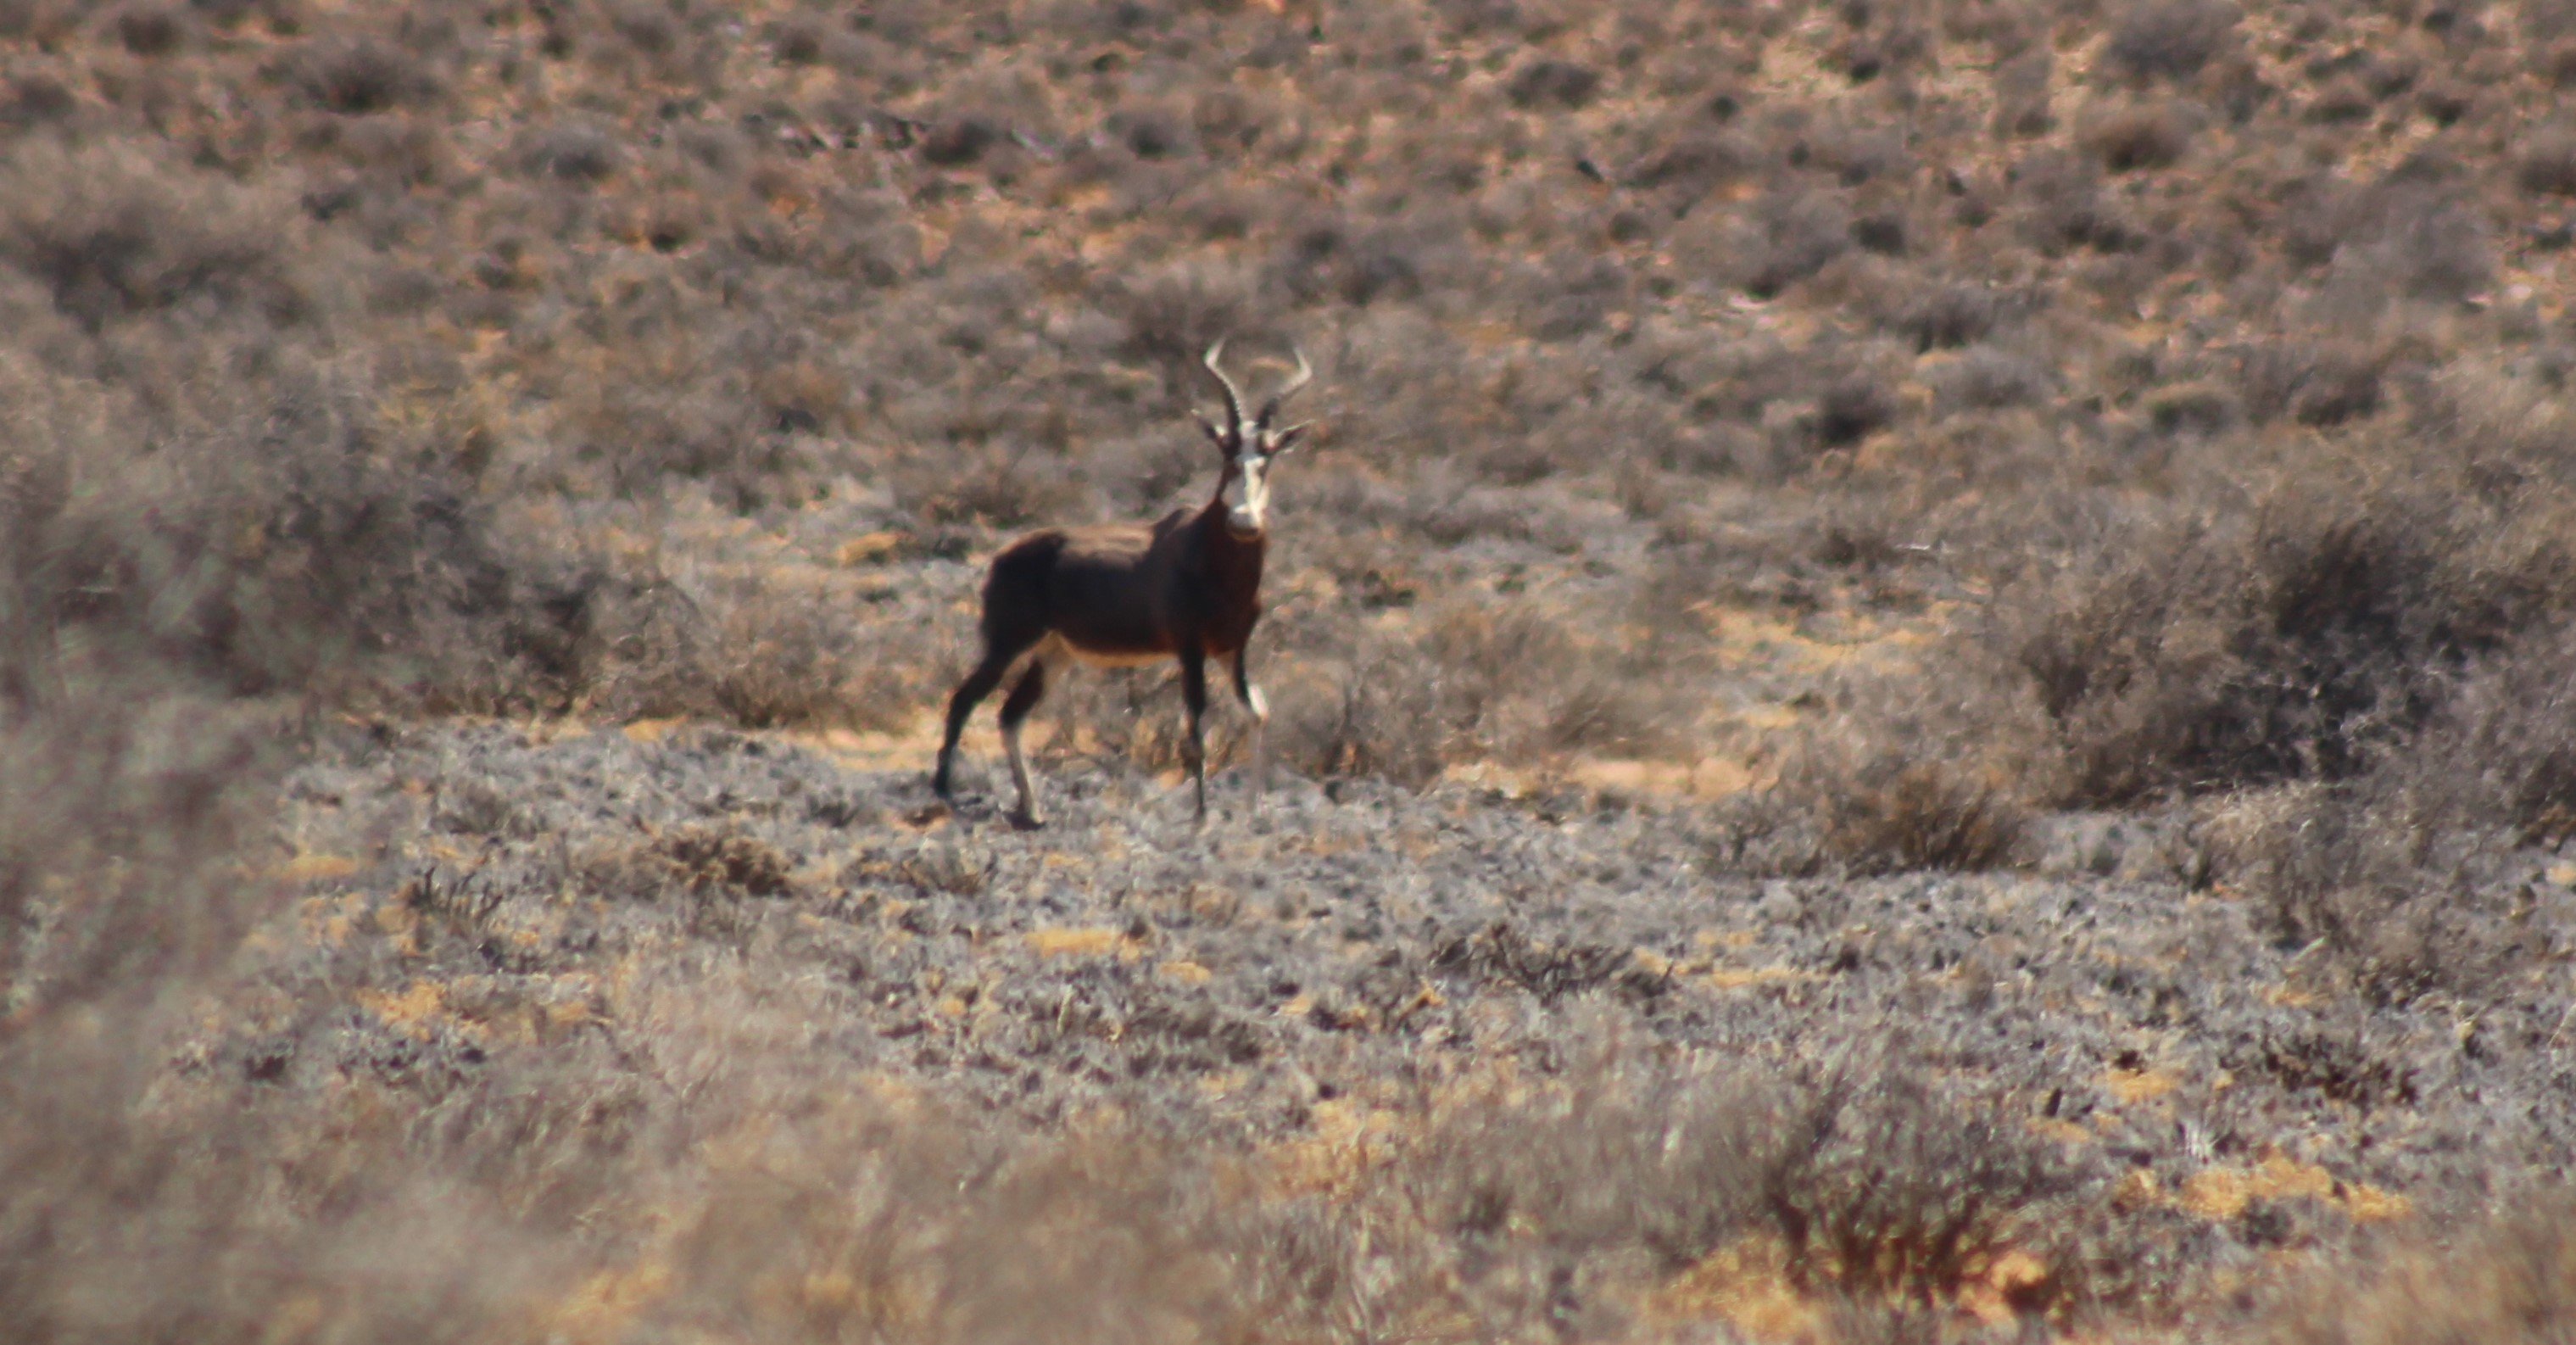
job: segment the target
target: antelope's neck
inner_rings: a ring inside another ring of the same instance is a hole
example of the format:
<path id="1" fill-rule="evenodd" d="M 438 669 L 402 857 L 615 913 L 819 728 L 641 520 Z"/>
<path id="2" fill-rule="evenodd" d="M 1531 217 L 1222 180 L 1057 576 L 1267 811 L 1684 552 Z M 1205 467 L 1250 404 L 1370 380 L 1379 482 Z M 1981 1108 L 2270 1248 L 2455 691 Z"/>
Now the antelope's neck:
<path id="1" fill-rule="evenodd" d="M 1266 553 L 1267 537 L 1265 530 L 1246 535 L 1237 533 L 1229 521 L 1228 510 L 1221 499 L 1209 506 L 1199 517 L 1200 547 L 1208 571 L 1223 592 L 1248 598 L 1258 589 Z"/>

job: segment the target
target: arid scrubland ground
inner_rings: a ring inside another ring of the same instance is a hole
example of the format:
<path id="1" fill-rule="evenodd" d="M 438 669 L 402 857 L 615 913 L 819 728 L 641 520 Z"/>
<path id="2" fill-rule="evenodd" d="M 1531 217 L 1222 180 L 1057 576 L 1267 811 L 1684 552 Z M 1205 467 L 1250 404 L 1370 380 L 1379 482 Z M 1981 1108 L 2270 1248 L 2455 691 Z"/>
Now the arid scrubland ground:
<path id="1" fill-rule="evenodd" d="M 2567 1340 L 2576 1290 L 2576 675 L 2576 5 L 1959 0 L 1948 3 L 704 3 L 700 0 L 0 0 L 0 1301 L 15 1339 L 76 1341 Z M 953 816 L 926 789 L 936 704 L 969 657 L 978 563 L 1018 528 L 1157 513 L 1209 489 L 1197 351 L 1223 333 L 1259 381 L 1312 354 L 1318 440 L 1282 464 L 1261 666 L 1288 781 L 1253 815 L 1229 718 L 1211 825 L 1189 827 L 1165 673 L 1078 676 L 1040 712 L 1052 827 L 1003 827 L 989 716 Z"/>

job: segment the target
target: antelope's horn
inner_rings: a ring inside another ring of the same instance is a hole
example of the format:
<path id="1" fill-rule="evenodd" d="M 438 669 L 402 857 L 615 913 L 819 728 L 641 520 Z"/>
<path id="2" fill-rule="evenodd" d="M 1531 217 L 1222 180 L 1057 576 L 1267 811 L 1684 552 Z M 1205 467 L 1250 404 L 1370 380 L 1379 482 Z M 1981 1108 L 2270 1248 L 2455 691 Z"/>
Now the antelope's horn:
<path id="1" fill-rule="evenodd" d="M 1308 359 L 1299 347 L 1291 346 L 1297 361 L 1297 368 L 1287 381 L 1265 402 L 1257 421 L 1266 426 L 1291 396 L 1305 387 L 1312 381 L 1314 372 Z"/>
<path id="2" fill-rule="evenodd" d="M 1239 433 L 1243 423 L 1242 399 L 1239 389 L 1220 367 L 1220 357 L 1227 338 L 1221 335 L 1205 352 L 1203 363 L 1219 382 L 1224 392 L 1228 414 L 1228 429 Z"/>

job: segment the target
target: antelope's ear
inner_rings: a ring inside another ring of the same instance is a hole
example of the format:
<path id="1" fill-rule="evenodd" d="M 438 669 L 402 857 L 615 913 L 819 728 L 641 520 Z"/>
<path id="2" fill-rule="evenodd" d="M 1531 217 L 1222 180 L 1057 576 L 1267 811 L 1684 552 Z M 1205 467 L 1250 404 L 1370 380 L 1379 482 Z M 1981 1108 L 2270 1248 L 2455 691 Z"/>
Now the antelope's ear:
<path id="1" fill-rule="evenodd" d="M 1210 441 L 1222 451 L 1229 451 L 1230 447 L 1224 432 L 1209 418 L 1203 414 L 1199 414 L 1195 418 L 1198 425 Z"/>
<path id="2" fill-rule="evenodd" d="M 1272 436 L 1268 449 L 1268 455 L 1275 456 L 1287 452 L 1300 440 L 1311 425 L 1311 421 L 1293 426 Z"/>

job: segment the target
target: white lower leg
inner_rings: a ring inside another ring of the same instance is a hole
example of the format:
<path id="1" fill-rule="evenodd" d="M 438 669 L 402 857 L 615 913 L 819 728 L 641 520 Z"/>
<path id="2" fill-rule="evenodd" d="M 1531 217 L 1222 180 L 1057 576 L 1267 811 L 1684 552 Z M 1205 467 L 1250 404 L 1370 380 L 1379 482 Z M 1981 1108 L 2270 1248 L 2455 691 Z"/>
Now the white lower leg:
<path id="1" fill-rule="evenodd" d="M 1247 695 L 1248 707 L 1254 719 L 1252 752 L 1254 781 L 1254 799 L 1257 804 L 1266 793 L 1269 781 L 1270 765 L 1266 742 L 1266 725 L 1269 714 L 1265 698 L 1259 686 L 1249 686 Z"/>
<path id="2" fill-rule="evenodd" d="M 1206 814 L 1205 766 L 1205 752 L 1201 724 L 1197 715 L 1192 714 L 1188 723 L 1188 761 L 1193 781 L 1196 818 L 1203 822 Z"/>
<path id="3" fill-rule="evenodd" d="M 1031 823 L 1040 821 L 1036 791 L 1025 761 L 1020 738 L 1020 724 L 1010 724 L 1003 727 L 1002 736 L 1018 797 L 1018 812 Z"/>

